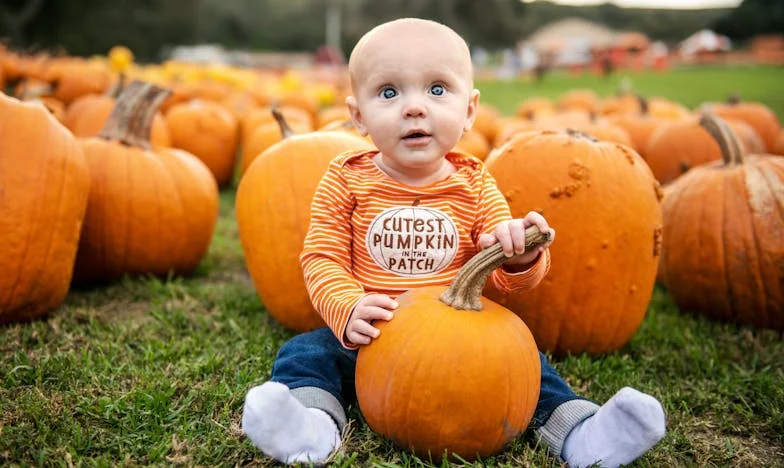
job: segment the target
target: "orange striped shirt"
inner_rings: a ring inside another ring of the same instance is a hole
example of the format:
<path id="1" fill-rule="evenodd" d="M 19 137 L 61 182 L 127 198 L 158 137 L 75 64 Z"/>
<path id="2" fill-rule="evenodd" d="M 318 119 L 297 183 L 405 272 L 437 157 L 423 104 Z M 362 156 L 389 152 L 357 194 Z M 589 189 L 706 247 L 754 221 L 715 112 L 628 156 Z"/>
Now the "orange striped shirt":
<path id="1" fill-rule="evenodd" d="M 478 250 L 479 234 L 492 232 L 496 225 L 511 218 L 509 206 L 497 187 L 495 181 L 478 159 L 459 153 L 449 153 L 446 157 L 458 170 L 445 179 L 424 187 L 412 187 L 396 181 L 381 171 L 371 159 L 378 151 L 344 153 L 333 160 L 315 192 L 311 208 L 311 222 L 300 258 L 307 288 L 313 305 L 346 348 L 356 348 L 344 340 L 344 333 L 351 312 L 360 299 L 370 293 L 380 293 L 395 297 L 413 287 L 449 284 L 459 270 Z M 501 291 L 524 290 L 534 288 L 548 272 L 550 261 L 548 249 L 532 267 L 524 272 L 511 274 L 499 268 L 490 276 Z"/>

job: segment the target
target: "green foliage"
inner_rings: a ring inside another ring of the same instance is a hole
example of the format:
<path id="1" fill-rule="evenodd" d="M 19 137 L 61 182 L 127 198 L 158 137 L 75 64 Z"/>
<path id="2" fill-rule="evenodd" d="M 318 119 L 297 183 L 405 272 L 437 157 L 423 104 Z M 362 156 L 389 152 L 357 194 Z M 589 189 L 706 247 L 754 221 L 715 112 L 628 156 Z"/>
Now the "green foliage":
<path id="1" fill-rule="evenodd" d="M 779 0 L 744 0 L 738 8 L 716 21 L 713 25 L 718 32 L 725 34 L 735 39 L 746 39 L 756 34 L 767 33 L 784 34 L 784 3 Z"/>
<path id="2" fill-rule="evenodd" d="M 294 334 L 284 329 L 265 312 L 246 273 L 234 215 L 234 189 L 221 193 L 220 218 L 208 255 L 195 277 L 170 279 L 128 278 L 109 287 L 72 291 L 65 304 L 47 320 L 0 327 L 0 465 L 127 466 L 147 465 L 226 466 L 253 464 L 278 466 L 255 450 L 242 434 L 239 425 L 245 392 L 268 378 L 277 349 Z M 663 288 L 656 288 L 645 320 L 633 340 L 620 351 L 600 357 L 568 356 L 553 363 L 576 392 L 602 403 L 625 384 L 650 393 L 661 400 L 667 414 L 667 437 L 633 466 L 784 466 L 784 343 L 778 333 L 716 323 L 679 312 Z M 706 100 L 721 100 L 732 90 L 770 104 L 781 117 L 784 113 L 779 83 L 784 82 L 784 68 L 678 70 L 666 75 L 633 75 L 633 85 L 646 93 L 677 99 L 693 107 Z M 354 406 L 347 439 L 335 459 L 334 466 L 433 466 L 397 448 L 369 429 Z M 605 96 L 613 93 L 622 77 L 573 79 L 551 74 L 540 87 L 522 81 L 478 83 L 483 99 L 511 113 L 520 99 L 534 94 L 556 96 L 570 88 L 590 87 Z M 482 463 L 486 466 L 523 466 L 554 467 L 561 466 L 530 438 L 523 438 Z"/>

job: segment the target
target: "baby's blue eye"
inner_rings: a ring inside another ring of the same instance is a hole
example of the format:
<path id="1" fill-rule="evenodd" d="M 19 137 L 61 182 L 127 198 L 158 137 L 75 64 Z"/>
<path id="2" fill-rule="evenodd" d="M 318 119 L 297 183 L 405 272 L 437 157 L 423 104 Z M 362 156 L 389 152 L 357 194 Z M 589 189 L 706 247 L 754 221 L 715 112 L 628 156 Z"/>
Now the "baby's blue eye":
<path id="1" fill-rule="evenodd" d="M 444 94 L 446 92 L 445 88 L 441 85 L 436 84 L 438 85 L 432 85 L 430 89 L 430 93 L 436 96 L 440 96 Z"/>
<path id="2" fill-rule="evenodd" d="M 397 96 L 397 92 L 395 89 L 391 88 L 384 88 L 381 92 L 381 96 L 386 99 L 391 99 Z"/>

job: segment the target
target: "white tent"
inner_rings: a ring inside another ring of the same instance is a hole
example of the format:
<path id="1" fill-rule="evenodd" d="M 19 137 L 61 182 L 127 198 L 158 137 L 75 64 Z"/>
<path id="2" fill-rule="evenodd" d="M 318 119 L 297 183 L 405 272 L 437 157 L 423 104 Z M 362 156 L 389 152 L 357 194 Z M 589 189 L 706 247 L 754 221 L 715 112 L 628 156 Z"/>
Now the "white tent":
<path id="1" fill-rule="evenodd" d="M 692 56 L 701 52 L 724 52 L 731 49 L 731 44 L 730 39 L 726 36 L 718 34 L 708 29 L 704 29 L 693 34 L 679 44 L 679 52 L 681 56 L 688 57 Z"/>

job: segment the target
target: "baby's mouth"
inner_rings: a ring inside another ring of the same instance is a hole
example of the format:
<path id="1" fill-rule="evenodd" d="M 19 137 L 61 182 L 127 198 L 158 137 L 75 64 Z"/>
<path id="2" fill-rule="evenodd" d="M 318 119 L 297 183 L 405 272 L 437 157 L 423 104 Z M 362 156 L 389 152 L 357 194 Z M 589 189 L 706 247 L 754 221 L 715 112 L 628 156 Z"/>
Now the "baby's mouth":
<path id="1" fill-rule="evenodd" d="M 409 141 L 417 141 L 428 138 L 432 135 L 424 131 L 420 130 L 413 130 L 404 135 L 403 139 Z"/>

